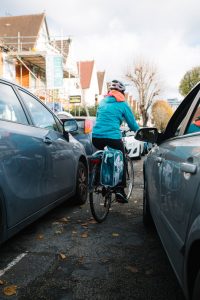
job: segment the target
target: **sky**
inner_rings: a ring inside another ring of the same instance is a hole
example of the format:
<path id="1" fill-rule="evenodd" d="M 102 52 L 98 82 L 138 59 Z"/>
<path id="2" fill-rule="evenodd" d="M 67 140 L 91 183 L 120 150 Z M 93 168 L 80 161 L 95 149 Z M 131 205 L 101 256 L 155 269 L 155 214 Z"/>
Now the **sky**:
<path id="1" fill-rule="evenodd" d="M 77 61 L 90 60 L 95 60 L 97 71 L 106 71 L 106 80 L 119 79 L 126 82 L 125 76 L 127 69 L 134 65 L 138 58 L 142 58 L 146 61 L 156 66 L 162 86 L 161 98 L 174 98 L 183 99 L 178 91 L 179 84 L 185 73 L 192 68 L 200 65 L 200 20 L 199 16 L 200 6 L 199 0 L 82 0 L 1 0 L 0 16 L 35 14 L 45 12 L 50 35 L 69 37 L 72 39 L 72 46 L 71 50 L 73 58 Z"/>

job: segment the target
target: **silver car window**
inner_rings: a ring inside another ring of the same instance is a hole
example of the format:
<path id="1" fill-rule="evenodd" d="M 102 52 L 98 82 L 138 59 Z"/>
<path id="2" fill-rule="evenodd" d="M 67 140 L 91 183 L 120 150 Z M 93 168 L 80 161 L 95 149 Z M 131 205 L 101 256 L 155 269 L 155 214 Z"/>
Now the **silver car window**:
<path id="1" fill-rule="evenodd" d="M 41 103 L 35 98 L 33 97 L 29 94 L 21 90 L 19 90 L 20 93 L 29 110 L 31 116 L 35 126 L 37 127 L 44 128 L 51 130 L 60 131 L 54 118 L 50 111 Z"/>
<path id="2" fill-rule="evenodd" d="M 4 120 L 11 121 L 24 124 L 28 124 L 28 122 L 25 114 L 21 104 L 14 91 L 13 88 L 9 85 L 2 83 L 0 83 L 0 119 Z"/>

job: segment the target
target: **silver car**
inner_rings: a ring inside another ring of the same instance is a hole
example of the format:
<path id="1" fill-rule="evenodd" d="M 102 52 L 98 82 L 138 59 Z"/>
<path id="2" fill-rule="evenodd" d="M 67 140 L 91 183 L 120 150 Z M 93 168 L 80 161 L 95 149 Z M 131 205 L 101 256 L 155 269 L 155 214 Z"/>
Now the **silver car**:
<path id="1" fill-rule="evenodd" d="M 139 129 L 136 135 L 136 139 L 152 143 L 155 145 L 144 160 L 144 194 L 143 217 L 144 224 L 148 227 L 154 223 L 163 245 L 177 277 L 184 292 L 186 299 L 200 300 L 200 81 L 186 97 L 177 109 L 172 117 L 163 133 L 159 133 L 156 128 L 145 128 Z"/>
<path id="2" fill-rule="evenodd" d="M 71 136 L 70 131 L 77 131 L 77 124 L 75 120 L 70 120 L 70 125 L 66 121 L 63 125 L 55 114 L 30 92 L 15 84 L 0 79 L 0 242 L 4 241 L 20 230 L 57 205 L 65 200 L 73 197 L 75 202 L 81 204 L 85 203 L 87 197 L 88 167 L 86 155 L 84 148 L 80 143 Z"/>

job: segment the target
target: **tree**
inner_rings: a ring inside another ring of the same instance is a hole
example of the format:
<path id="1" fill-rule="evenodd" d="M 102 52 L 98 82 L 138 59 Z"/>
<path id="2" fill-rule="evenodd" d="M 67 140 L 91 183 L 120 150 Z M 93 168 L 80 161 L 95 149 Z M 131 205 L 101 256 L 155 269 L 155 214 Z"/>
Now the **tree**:
<path id="1" fill-rule="evenodd" d="M 197 83 L 199 80 L 200 82 L 200 67 L 194 67 L 194 68 L 186 72 L 180 83 L 179 87 L 179 91 L 181 95 L 185 97 L 189 92 Z"/>
<path id="2" fill-rule="evenodd" d="M 133 85 L 137 92 L 138 96 L 140 115 L 141 113 L 143 124 L 143 126 L 146 126 L 148 121 L 149 117 L 148 111 L 155 97 L 159 95 L 161 90 L 160 86 L 161 86 L 160 82 L 158 79 L 158 73 L 156 67 L 152 64 L 149 63 L 142 60 L 139 60 L 134 63 L 133 68 L 129 68 L 131 69 L 126 73 L 126 76 L 130 82 L 132 82 Z"/>
<path id="3" fill-rule="evenodd" d="M 173 111 L 170 105 L 164 100 L 157 100 L 152 106 L 152 115 L 153 121 L 156 127 L 161 131 L 163 131 L 166 127 L 167 124 L 173 113 Z"/>

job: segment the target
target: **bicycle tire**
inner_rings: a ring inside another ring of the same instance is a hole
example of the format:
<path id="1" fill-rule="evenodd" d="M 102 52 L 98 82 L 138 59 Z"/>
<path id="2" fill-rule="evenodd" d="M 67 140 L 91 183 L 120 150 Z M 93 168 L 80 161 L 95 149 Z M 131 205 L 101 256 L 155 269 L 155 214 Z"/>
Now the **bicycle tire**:
<path id="1" fill-rule="evenodd" d="M 90 207 L 92 215 L 97 222 L 99 223 L 103 222 L 106 218 L 109 212 L 111 204 L 112 195 L 111 191 L 108 190 L 104 187 L 99 184 L 95 184 L 94 181 L 93 181 L 91 185 L 92 187 L 89 193 L 89 199 Z M 95 166 L 93 171 L 95 175 L 97 171 L 97 166 Z M 92 180 L 95 180 L 95 176 L 93 177 L 94 179 Z"/>
<path id="2" fill-rule="evenodd" d="M 131 159 L 127 154 L 126 156 L 126 185 L 125 192 L 127 196 L 127 199 L 130 199 L 133 189 L 134 183 L 134 170 L 133 163 Z"/>

